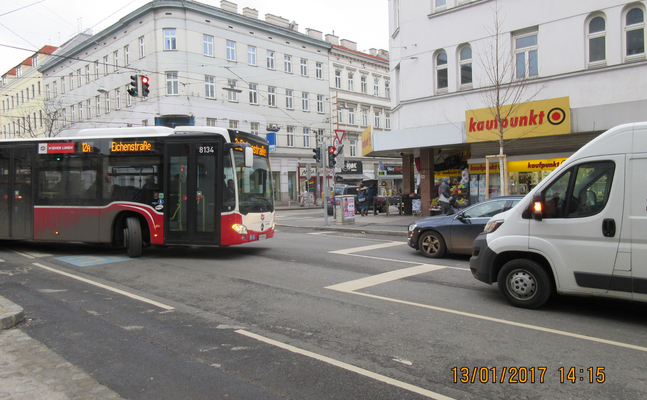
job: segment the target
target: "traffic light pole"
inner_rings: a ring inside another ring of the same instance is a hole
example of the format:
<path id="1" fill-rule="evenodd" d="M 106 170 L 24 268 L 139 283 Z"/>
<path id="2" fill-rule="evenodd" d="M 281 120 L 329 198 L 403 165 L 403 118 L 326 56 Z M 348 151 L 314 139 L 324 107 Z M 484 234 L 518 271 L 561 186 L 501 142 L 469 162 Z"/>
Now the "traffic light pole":
<path id="1" fill-rule="evenodd" d="M 330 195 L 331 197 L 331 192 L 330 187 L 326 185 L 323 191 L 324 195 L 324 205 L 323 209 L 324 213 L 324 226 L 329 226 L 327 208 L 328 204 L 331 200 Z M 320 158 L 322 166 L 322 174 L 324 178 L 322 179 L 322 183 L 327 181 L 326 170 L 326 156 Z M 325 146 L 322 141 L 319 145 L 319 150 L 322 155 L 325 153 Z M 335 213 L 335 207 L 333 204 L 333 216 Z M 334 181 L 334 171 L 333 173 L 333 183 Z"/>

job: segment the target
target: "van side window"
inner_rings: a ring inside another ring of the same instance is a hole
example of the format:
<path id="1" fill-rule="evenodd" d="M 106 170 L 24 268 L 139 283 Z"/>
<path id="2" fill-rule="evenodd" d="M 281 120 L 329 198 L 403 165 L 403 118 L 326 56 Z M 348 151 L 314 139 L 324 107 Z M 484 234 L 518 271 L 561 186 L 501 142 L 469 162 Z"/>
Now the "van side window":
<path id="1" fill-rule="evenodd" d="M 590 216 L 599 213 L 605 206 L 608 199 L 615 169 L 615 163 L 611 161 L 602 161 L 581 164 L 570 169 L 564 173 L 544 191 L 544 218 L 578 218 Z"/>

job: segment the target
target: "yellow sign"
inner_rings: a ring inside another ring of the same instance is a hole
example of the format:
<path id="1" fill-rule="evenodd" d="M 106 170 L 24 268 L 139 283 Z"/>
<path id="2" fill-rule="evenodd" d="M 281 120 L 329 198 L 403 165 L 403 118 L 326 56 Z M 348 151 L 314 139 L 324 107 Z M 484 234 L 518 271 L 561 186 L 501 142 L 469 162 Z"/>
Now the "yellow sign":
<path id="1" fill-rule="evenodd" d="M 559 158 L 557 159 L 529 160 L 517 161 L 508 161 L 507 166 L 508 172 L 527 172 L 547 170 L 554 170 L 568 158 Z M 485 174 L 486 169 L 485 167 L 485 163 L 481 163 L 477 164 L 469 164 L 469 174 Z M 499 162 L 495 163 L 490 163 L 489 168 L 490 173 L 499 173 Z"/>
<path id="2" fill-rule="evenodd" d="M 247 141 L 238 138 L 234 138 L 234 142 L 237 143 L 247 143 L 251 145 L 253 152 L 254 155 L 258 155 L 260 156 L 267 157 L 268 155 L 268 146 L 258 145 L 252 144 Z M 238 147 L 234 149 L 238 150 Z"/>
<path id="3" fill-rule="evenodd" d="M 469 174 L 485 174 L 486 170 L 486 165 L 485 163 L 482 163 L 478 164 L 470 164 L 469 167 Z M 498 173 L 499 171 L 499 164 L 498 162 L 496 163 L 490 163 L 489 166 L 489 172 L 491 173 L 495 172 Z"/>
<path id="4" fill-rule="evenodd" d="M 141 142 L 128 143 L 120 142 L 111 142 L 111 152 L 124 152 L 147 151 L 152 151 L 152 143 L 146 141 Z"/>
<path id="5" fill-rule="evenodd" d="M 462 171 L 459 169 L 450 169 L 452 170 L 439 171 L 435 171 L 434 173 L 434 177 L 437 178 L 451 177 L 462 176 Z"/>
<path id="6" fill-rule="evenodd" d="M 363 131 L 361 135 L 362 143 L 362 155 L 365 156 L 372 152 L 372 127 L 370 126 Z"/>
<path id="7" fill-rule="evenodd" d="M 499 140 L 500 127 L 503 128 L 504 139 L 547 136 L 571 133 L 569 97 L 564 97 L 525 103 L 514 106 L 507 105 L 502 107 L 500 115 L 502 119 L 500 126 L 491 109 L 487 108 L 466 111 L 466 131 L 468 143 Z"/>

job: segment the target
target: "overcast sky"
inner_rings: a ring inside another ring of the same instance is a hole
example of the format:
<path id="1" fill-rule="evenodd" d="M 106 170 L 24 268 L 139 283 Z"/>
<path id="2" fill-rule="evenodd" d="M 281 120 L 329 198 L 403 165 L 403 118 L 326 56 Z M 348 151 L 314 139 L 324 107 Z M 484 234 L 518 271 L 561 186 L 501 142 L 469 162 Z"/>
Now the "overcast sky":
<path id="1" fill-rule="evenodd" d="M 109 26 L 130 12 L 151 1 L 148 0 L 0 0 L 0 76 L 5 73 L 44 45 L 58 46 L 81 31 L 90 28 L 95 34 Z M 304 33 L 306 28 L 318 30 L 324 34 L 333 33 L 341 39 L 356 41 L 358 50 L 367 52 L 369 48 L 388 49 L 388 0 L 327 0 L 323 1 L 307 0 L 230 0 L 238 5 L 238 12 L 242 13 L 244 6 L 258 10 L 260 20 L 268 13 L 294 21 L 299 25 L 299 32 Z M 220 0 L 203 0 L 202 3 L 220 7 Z"/>

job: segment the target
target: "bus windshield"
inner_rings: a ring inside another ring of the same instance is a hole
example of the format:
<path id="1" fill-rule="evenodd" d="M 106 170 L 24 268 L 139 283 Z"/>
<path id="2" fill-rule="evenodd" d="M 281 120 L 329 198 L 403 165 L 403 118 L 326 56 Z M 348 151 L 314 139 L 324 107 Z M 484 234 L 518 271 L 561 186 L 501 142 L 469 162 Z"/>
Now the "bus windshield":
<path id="1" fill-rule="evenodd" d="M 244 156 L 242 152 L 238 151 L 234 151 L 234 161 L 239 198 L 239 210 L 241 214 L 246 214 L 256 212 L 270 212 L 274 211 L 273 197 L 271 179 L 269 160 L 267 157 L 254 156 L 254 162 L 253 167 L 247 169 L 244 165 Z"/>

